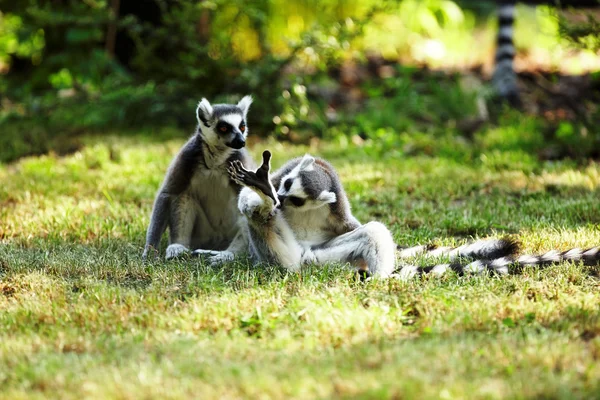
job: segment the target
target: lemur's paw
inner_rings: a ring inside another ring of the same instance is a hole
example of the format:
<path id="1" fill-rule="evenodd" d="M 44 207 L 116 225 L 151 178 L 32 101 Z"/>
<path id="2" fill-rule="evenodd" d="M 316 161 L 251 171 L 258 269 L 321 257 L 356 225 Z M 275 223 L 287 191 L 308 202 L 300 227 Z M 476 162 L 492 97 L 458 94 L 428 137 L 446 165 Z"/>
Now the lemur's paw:
<path id="1" fill-rule="evenodd" d="M 202 257 L 206 257 L 209 265 L 214 267 L 234 260 L 234 254 L 230 251 L 221 251 L 205 250 L 199 249 L 193 251 L 191 255 Z"/>
<path id="2" fill-rule="evenodd" d="M 242 186 L 248 187 L 272 199 L 276 207 L 279 203 L 275 189 L 271 183 L 269 177 L 271 153 L 267 149 L 263 153 L 263 164 L 254 172 L 245 169 L 241 162 L 238 159 L 231 162 L 228 168 L 228 173 L 233 181 Z"/>
<path id="3" fill-rule="evenodd" d="M 188 249 L 185 245 L 175 243 L 168 246 L 166 250 L 166 254 L 165 259 L 170 260 L 176 258 L 188 253 Z"/>
<path id="4" fill-rule="evenodd" d="M 208 259 L 208 263 L 212 266 L 218 266 L 225 263 L 230 262 L 234 260 L 234 255 L 232 252 L 228 251 L 223 251 L 219 254 L 212 256 Z"/>
<path id="5" fill-rule="evenodd" d="M 213 256 L 221 252 L 219 251 L 209 250 L 197 249 L 192 252 L 192 255 L 195 256 L 201 257 L 208 256 Z"/>
<path id="6" fill-rule="evenodd" d="M 234 182 L 242 186 L 252 186 L 253 178 L 254 173 L 250 171 L 245 169 L 242 163 L 238 160 L 232 161 L 227 169 L 230 177 Z"/>

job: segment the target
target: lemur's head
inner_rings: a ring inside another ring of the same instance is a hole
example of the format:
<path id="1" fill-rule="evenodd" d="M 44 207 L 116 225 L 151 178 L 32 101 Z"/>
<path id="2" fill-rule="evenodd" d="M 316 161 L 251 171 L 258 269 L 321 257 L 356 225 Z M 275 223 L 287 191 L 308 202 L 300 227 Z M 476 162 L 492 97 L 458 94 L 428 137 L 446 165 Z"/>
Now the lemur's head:
<path id="1" fill-rule="evenodd" d="M 198 122 L 198 131 L 209 145 L 216 147 L 221 147 L 225 146 L 235 149 L 240 149 L 245 146 L 248 130 L 246 124 L 246 116 L 253 99 L 249 95 L 244 97 L 236 104 L 218 104 L 212 105 L 204 97 L 199 103 L 196 111 Z"/>
<path id="2" fill-rule="evenodd" d="M 284 207 L 300 211 L 306 211 L 318 208 L 328 204 L 335 203 L 337 199 L 336 193 L 332 190 L 335 184 L 332 177 L 321 164 L 322 162 L 307 154 L 300 161 L 291 171 L 283 177 L 277 190 L 277 194 L 282 205 Z"/>

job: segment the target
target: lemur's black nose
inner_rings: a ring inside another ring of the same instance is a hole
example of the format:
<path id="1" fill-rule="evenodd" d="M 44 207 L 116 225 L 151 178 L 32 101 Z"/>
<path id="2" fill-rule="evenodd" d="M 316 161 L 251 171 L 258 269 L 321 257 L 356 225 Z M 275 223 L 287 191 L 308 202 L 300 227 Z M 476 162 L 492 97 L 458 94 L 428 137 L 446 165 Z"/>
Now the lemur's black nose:
<path id="1" fill-rule="evenodd" d="M 228 146 L 235 149 L 240 149 L 244 147 L 245 147 L 246 142 L 244 137 L 243 136 L 238 134 L 235 137 L 230 143 L 227 143 Z"/>
<path id="2" fill-rule="evenodd" d="M 277 195 L 279 201 L 279 205 L 276 207 L 281 209 L 283 206 L 283 204 L 286 198 L 286 196 L 281 195 Z"/>

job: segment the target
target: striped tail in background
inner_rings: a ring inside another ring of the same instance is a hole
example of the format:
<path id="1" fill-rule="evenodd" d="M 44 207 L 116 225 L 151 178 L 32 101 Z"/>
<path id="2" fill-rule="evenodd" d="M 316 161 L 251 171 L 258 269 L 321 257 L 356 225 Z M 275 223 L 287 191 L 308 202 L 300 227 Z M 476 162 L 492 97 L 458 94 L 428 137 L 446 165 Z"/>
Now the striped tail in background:
<path id="1" fill-rule="evenodd" d="M 495 60 L 495 69 L 492 78 L 492 82 L 498 95 L 509 102 L 513 106 L 517 107 L 521 105 L 518 86 L 517 85 L 517 76 L 514 70 L 513 62 L 515 55 L 515 49 L 513 41 L 513 33 L 515 6 L 516 1 L 501 1 L 498 7 L 498 27 L 497 44 Z"/>

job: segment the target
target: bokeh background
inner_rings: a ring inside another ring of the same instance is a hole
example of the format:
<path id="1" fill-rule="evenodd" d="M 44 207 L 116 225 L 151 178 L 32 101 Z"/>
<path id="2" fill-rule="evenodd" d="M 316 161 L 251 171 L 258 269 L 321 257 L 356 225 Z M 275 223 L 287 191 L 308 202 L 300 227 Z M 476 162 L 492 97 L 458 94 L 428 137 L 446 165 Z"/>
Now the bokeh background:
<path id="1" fill-rule="evenodd" d="M 207 1 L 177 0 L 0 0 L 0 162 L 10 162 L 22 156 L 49 153 L 66 154 L 82 148 L 82 135 L 142 134 L 151 138 L 185 137 L 195 129 L 194 107 L 203 96 L 214 102 L 234 101 L 248 92 L 256 97 L 249 120 L 253 136 L 304 143 L 324 139 L 360 146 L 374 155 L 460 151 L 463 157 L 471 157 L 470 151 L 513 148 L 545 159 L 598 157 L 600 66 L 597 11 L 568 10 L 559 12 L 551 6 L 518 4 L 515 28 L 516 60 L 524 102 L 521 110 L 510 110 L 495 97 L 488 82 L 492 72 L 497 28 L 496 1 L 405 0 L 401 1 L 373 0 L 217 0 Z M 573 5 L 594 3 L 571 1 Z"/>

